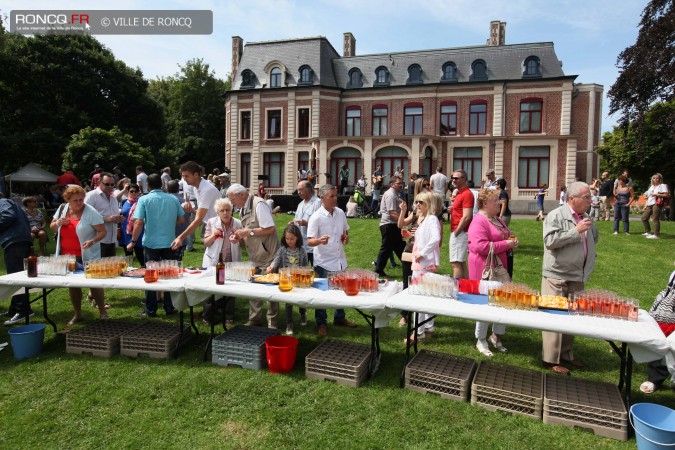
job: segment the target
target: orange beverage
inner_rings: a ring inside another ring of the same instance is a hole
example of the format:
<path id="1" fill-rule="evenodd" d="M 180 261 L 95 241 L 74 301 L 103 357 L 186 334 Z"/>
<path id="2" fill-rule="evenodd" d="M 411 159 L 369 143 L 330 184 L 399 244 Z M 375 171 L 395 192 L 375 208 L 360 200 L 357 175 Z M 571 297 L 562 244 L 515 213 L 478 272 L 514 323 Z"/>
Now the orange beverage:
<path id="1" fill-rule="evenodd" d="M 280 291 L 285 292 L 291 291 L 293 287 L 293 285 L 290 278 L 288 277 L 282 277 L 281 276 L 280 281 L 278 286 Z"/>
<path id="2" fill-rule="evenodd" d="M 158 281 L 159 276 L 158 271 L 156 268 L 147 268 L 145 269 L 144 280 L 145 282 L 150 283 Z"/>
<path id="3" fill-rule="evenodd" d="M 344 292 L 349 296 L 353 296 L 358 294 L 359 290 L 359 281 L 358 277 L 352 276 L 348 276 L 343 280 L 344 286 Z"/>
<path id="4" fill-rule="evenodd" d="M 70 272 L 74 272 L 76 269 L 76 260 L 73 258 L 68 261 L 68 271 Z"/>

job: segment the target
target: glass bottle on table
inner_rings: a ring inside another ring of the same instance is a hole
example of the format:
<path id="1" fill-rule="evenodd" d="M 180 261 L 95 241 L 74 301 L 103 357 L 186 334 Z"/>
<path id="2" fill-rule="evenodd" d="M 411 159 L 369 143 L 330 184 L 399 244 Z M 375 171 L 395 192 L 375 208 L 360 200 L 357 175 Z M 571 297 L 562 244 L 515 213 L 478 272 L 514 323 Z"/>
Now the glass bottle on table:
<path id="1" fill-rule="evenodd" d="M 32 278 L 38 276 L 38 258 L 34 254 L 34 250 L 32 246 L 29 249 L 29 255 L 27 259 L 27 276 Z"/>
<path id="2" fill-rule="evenodd" d="M 216 284 L 219 285 L 223 285 L 225 281 L 225 265 L 223 261 L 222 253 L 220 253 L 218 263 L 216 264 L 216 268 L 215 272 L 216 276 Z"/>

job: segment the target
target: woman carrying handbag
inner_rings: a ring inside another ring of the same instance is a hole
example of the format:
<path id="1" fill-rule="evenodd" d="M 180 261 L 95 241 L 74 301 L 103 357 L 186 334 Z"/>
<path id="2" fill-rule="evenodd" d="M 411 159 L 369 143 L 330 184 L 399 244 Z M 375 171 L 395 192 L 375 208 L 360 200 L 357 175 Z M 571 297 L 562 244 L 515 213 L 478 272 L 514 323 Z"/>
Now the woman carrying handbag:
<path id="1" fill-rule="evenodd" d="M 507 271 L 507 252 L 512 250 L 518 246 L 518 240 L 498 216 L 501 208 L 498 191 L 489 189 L 480 191 L 478 198 L 479 213 L 474 216 L 468 230 L 469 268 L 469 279 L 476 280 L 486 279 L 505 282 L 511 281 Z M 476 346 L 480 353 L 489 357 L 493 355 L 489 348 L 487 336 L 488 322 L 477 322 L 475 332 L 477 340 Z M 492 334 L 489 338 L 489 343 L 500 352 L 507 352 L 501 341 L 501 337 L 505 332 L 505 324 L 493 324 Z"/>

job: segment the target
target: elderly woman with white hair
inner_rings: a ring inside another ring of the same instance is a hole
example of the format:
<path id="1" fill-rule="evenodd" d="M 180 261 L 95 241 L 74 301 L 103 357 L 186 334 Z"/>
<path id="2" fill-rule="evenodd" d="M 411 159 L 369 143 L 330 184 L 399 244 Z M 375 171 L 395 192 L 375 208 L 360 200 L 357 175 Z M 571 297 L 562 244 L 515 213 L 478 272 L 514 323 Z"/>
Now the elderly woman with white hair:
<path id="1" fill-rule="evenodd" d="M 205 252 L 202 263 L 203 267 L 212 267 L 216 265 L 221 254 L 223 262 L 234 262 L 241 261 L 240 243 L 231 238 L 237 230 L 242 228 L 241 222 L 232 216 L 233 206 L 230 200 L 226 198 L 215 200 L 214 209 L 217 215 L 207 221 L 204 240 Z M 233 324 L 235 307 L 234 297 L 222 297 L 215 302 L 215 308 L 224 308 L 226 322 L 228 326 Z M 203 320 L 210 323 L 214 321 L 214 312 L 211 304 L 207 302 L 204 305 Z"/>

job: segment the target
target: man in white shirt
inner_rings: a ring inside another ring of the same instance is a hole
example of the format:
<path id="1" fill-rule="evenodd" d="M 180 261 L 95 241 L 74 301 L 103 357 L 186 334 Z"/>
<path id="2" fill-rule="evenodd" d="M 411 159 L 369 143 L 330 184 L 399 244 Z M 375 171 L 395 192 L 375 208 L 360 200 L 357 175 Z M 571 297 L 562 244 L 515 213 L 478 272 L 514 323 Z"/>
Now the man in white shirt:
<path id="1" fill-rule="evenodd" d="M 186 224 L 191 224 L 195 217 L 195 209 L 197 204 L 194 191 L 194 187 L 188 184 L 182 176 L 179 182 L 179 192 L 182 196 L 184 200 L 181 204 L 189 202 L 192 203 L 192 212 L 186 214 L 185 219 Z M 186 246 L 185 251 L 189 252 L 193 252 L 195 251 L 194 247 L 195 233 L 194 231 L 188 235 L 185 240 L 185 244 Z"/>
<path id="2" fill-rule="evenodd" d="M 166 167 L 162 169 L 161 179 L 162 183 L 162 188 L 166 193 L 168 190 L 168 182 L 171 181 L 171 171 L 170 167 Z"/>
<path id="3" fill-rule="evenodd" d="M 148 192 L 147 178 L 147 174 L 144 172 L 143 167 L 139 165 L 139 166 L 136 167 L 136 183 L 139 187 L 141 189 L 141 193 L 143 194 L 147 194 Z"/>
<path id="4" fill-rule="evenodd" d="M 495 170 L 492 168 L 486 169 L 485 175 L 481 183 L 482 188 L 487 189 L 497 189 L 497 178 L 495 174 Z"/>
<path id="5" fill-rule="evenodd" d="M 313 213 L 321 207 L 321 201 L 318 196 L 315 195 L 313 186 L 309 181 L 305 180 L 299 182 L 297 186 L 298 193 L 302 200 L 296 209 L 294 221 L 299 227 L 301 231 L 303 239 L 303 244 L 308 257 L 308 261 L 313 265 L 314 264 L 313 253 L 313 247 L 309 246 L 307 240 L 307 229 L 309 220 Z"/>
<path id="6" fill-rule="evenodd" d="M 186 202 L 182 205 L 185 212 L 190 213 L 195 212 L 195 217 L 183 233 L 176 237 L 172 244 L 174 251 L 183 245 L 183 241 L 199 227 L 207 222 L 210 218 L 215 217 L 214 205 L 216 200 L 221 198 L 220 193 L 216 187 L 201 177 L 202 170 L 202 166 L 192 160 L 181 165 L 180 172 L 186 183 L 194 188 L 194 193 L 196 201 L 196 209 L 191 202 Z"/>
<path id="7" fill-rule="evenodd" d="M 115 183 L 114 176 L 107 172 L 101 174 L 99 187 L 87 193 L 85 197 L 85 203 L 95 208 L 103 217 L 106 230 L 106 236 L 100 241 L 101 249 L 101 257 L 110 257 L 116 255 L 117 233 L 118 224 L 123 221 L 123 216 L 121 216 L 118 201 L 113 194 L 115 187 Z"/>
<path id="8" fill-rule="evenodd" d="M 347 267 L 347 261 L 344 246 L 349 240 L 348 232 L 349 228 L 344 211 L 337 207 L 337 187 L 330 185 L 323 185 L 320 189 L 321 207 L 310 217 L 307 232 L 309 246 L 314 247 L 314 269 L 317 277 L 325 278 L 328 271 L 344 271 Z M 319 334 L 324 337 L 328 334 L 326 309 L 315 309 L 315 317 Z M 335 309 L 333 325 L 355 328 L 357 325 L 345 319 L 345 309 Z"/>
<path id="9" fill-rule="evenodd" d="M 445 199 L 448 186 L 448 178 L 442 172 L 442 166 L 438 166 L 435 174 L 430 177 L 430 186 L 433 191 L 438 193 L 444 199 Z"/>

